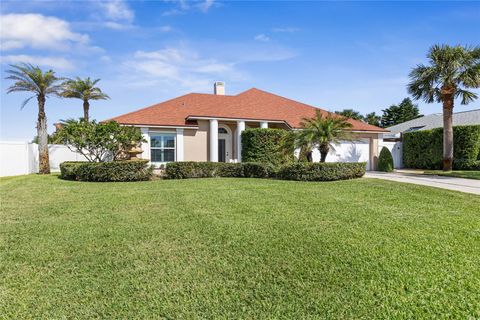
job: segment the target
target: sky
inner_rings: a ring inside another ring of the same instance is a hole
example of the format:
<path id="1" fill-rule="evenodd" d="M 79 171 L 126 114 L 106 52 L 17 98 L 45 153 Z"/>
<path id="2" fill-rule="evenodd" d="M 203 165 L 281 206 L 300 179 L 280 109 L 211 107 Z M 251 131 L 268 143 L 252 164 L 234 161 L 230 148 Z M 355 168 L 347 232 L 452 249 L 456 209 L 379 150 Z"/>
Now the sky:
<path id="1" fill-rule="evenodd" d="M 103 120 L 191 92 L 212 93 L 214 81 L 225 81 L 227 94 L 235 94 L 254 87 L 332 111 L 351 108 L 363 113 L 378 112 L 408 96 L 406 87 L 410 70 L 418 64 L 427 62 L 426 55 L 432 44 L 480 45 L 480 2 L 446 1 L 412 2 L 362 2 L 216 1 L 212 0 L 192 1 L 1 1 L 0 58 L 1 78 L 0 105 L 0 140 L 31 140 L 34 135 L 38 108 L 34 99 L 20 111 L 21 102 L 30 96 L 25 93 L 5 94 L 12 82 L 5 79 L 9 64 L 24 62 L 38 65 L 46 70 L 53 69 L 59 77 L 88 77 L 101 79 L 98 86 L 110 96 L 109 100 L 91 102 L 91 118 Z M 55 131 L 53 124 L 61 119 L 77 118 L 83 115 L 81 100 L 50 97 L 46 104 L 49 132 Z M 441 112 L 441 105 L 418 102 L 422 114 Z M 480 100 L 467 106 L 456 103 L 455 110 L 462 111 L 480 108 Z"/>

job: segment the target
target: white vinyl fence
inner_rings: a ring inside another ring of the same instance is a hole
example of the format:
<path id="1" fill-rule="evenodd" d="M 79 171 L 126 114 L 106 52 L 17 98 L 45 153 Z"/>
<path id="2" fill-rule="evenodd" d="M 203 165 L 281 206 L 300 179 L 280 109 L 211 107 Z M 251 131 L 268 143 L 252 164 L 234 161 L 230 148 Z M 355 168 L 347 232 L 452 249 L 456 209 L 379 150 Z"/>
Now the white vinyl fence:
<path id="1" fill-rule="evenodd" d="M 403 168 L 403 147 L 402 142 L 396 142 L 380 141 L 379 146 L 379 154 L 383 147 L 387 147 L 392 154 L 392 155 L 394 162 L 394 167 L 395 169 L 399 169 Z"/>
<path id="2" fill-rule="evenodd" d="M 0 141 L 0 176 L 10 176 L 37 173 L 39 169 L 38 166 L 38 145 L 33 143 L 9 141 Z M 49 144 L 49 154 L 51 171 L 59 171 L 59 164 L 65 161 L 86 161 L 86 159 L 80 154 L 71 151 L 64 145 Z"/>

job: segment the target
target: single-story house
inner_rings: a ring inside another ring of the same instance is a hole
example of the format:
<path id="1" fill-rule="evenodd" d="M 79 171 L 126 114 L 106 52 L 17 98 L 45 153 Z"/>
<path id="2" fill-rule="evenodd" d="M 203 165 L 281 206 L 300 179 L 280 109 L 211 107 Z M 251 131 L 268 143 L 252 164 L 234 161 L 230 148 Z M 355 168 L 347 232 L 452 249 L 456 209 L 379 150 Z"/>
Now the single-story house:
<path id="1" fill-rule="evenodd" d="M 443 113 L 435 113 L 404 122 L 387 128 L 389 132 L 383 135 L 385 140 L 396 141 L 401 141 L 401 135 L 404 133 L 422 130 L 429 130 L 443 127 Z M 468 125 L 480 125 L 480 109 L 453 113 L 453 126 Z"/>
<path id="2" fill-rule="evenodd" d="M 123 125 L 132 125 L 140 128 L 147 143 L 142 144 L 143 153 L 141 157 L 150 160 L 152 164 L 161 164 L 173 161 L 205 161 L 240 162 L 242 158 L 241 132 L 249 128 L 278 128 L 288 130 L 300 128 L 303 118 L 314 116 L 318 108 L 254 88 L 235 95 L 225 95 L 225 86 L 223 82 L 215 82 L 213 94 L 191 93 L 135 111 L 111 119 Z M 336 154 L 327 157 L 327 161 L 365 161 L 374 168 L 378 151 L 378 144 L 387 130 L 348 118 L 357 139 L 346 147 L 336 148 Z M 314 154 L 314 159 L 319 159 L 319 155 Z M 326 115 L 329 112 L 319 109 Z"/>

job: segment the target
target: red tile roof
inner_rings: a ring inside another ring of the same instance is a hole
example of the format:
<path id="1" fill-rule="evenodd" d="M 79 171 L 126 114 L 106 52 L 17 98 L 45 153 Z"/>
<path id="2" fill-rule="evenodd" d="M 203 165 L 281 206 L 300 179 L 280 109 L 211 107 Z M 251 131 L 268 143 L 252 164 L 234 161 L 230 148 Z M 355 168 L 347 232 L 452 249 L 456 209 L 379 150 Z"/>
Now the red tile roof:
<path id="1" fill-rule="evenodd" d="M 284 121 L 293 128 L 299 128 L 303 118 L 314 117 L 316 109 L 325 115 L 330 112 L 321 109 L 273 94 L 253 88 L 234 96 L 192 93 L 116 117 L 112 119 L 122 124 L 137 125 L 166 126 L 196 126 L 186 119 L 190 117 L 210 117 L 259 120 Z M 352 119 L 348 119 L 355 131 L 365 131 L 386 132 L 387 130 Z"/>

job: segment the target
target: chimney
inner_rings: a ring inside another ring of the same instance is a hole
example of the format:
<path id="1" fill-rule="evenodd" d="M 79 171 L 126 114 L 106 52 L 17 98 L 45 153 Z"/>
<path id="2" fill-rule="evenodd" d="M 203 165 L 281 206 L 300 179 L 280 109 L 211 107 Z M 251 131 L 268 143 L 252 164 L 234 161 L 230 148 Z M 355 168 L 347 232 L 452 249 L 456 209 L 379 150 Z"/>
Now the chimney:
<path id="1" fill-rule="evenodd" d="M 214 94 L 217 95 L 225 95 L 225 83 L 220 81 L 216 81 L 214 84 Z"/>

